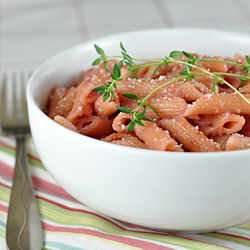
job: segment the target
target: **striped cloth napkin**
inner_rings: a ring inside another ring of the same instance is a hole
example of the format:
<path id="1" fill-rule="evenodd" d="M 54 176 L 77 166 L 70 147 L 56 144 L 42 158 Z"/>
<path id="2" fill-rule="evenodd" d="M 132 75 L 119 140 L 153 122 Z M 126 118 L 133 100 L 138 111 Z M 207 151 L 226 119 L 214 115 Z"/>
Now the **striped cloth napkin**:
<path id="1" fill-rule="evenodd" d="M 198 250 L 202 249 L 213 250 L 231 249 L 240 250 L 250 249 L 250 224 L 231 228 L 221 231 L 196 235 L 176 235 L 149 230 L 142 227 L 122 222 L 103 215 L 80 203 L 63 190 L 52 178 L 43 166 L 35 149 L 33 141 L 29 140 L 27 145 L 29 160 L 33 182 L 42 222 L 45 238 L 44 250 L 60 249 L 67 250 L 121 250 L 128 249 L 137 250 L 141 249 L 148 250 L 182 250 L 189 249 Z M 11 137 L 0 134 L 0 250 L 6 250 L 5 234 L 8 206 L 10 196 L 13 167 L 15 160 L 15 141 Z"/>

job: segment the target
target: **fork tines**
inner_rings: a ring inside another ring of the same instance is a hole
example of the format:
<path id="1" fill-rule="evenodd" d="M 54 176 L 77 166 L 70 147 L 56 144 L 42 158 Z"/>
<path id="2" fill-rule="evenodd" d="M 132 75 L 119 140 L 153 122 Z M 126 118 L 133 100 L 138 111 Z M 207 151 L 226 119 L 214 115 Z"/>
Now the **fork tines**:
<path id="1" fill-rule="evenodd" d="M 28 125 L 28 113 L 27 109 L 26 90 L 28 80 L 32 72 L 27 70 L 9 70 L 1 72 L 1 89 L 2 93 L 1 104 L 1 120 L 2 128 L 4 131 L 5 124 L 7 127 L 11 123 L 16 123 L 16 125 Z"/>

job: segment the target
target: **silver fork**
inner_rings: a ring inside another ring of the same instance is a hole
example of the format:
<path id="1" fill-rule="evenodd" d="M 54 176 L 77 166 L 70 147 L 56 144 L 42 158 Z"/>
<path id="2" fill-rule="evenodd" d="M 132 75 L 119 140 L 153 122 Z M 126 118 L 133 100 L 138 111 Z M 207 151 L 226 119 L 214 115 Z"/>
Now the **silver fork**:
<path id="1" fill-rule="evenodd" d="M 42 227 L 36 200 L 33 190 L 31 178 L 29 174 L 27 156 L 25 146 L 25 141 L 28 136 L 30 136 L 30 131 L 27 108 L 26 95 L 26 84 L 30 75 L 30 73 L 26 71 L 9 71 L 2 74 L 2 87 L 1 110 L 1 127 L 4 133 L 12 135 L 16 138 L 16 158 L 13 182 L 7 220 L 6 237 L 6 242 L 9 250 L 40 250 L 43 248 L 44 240 Z"/>

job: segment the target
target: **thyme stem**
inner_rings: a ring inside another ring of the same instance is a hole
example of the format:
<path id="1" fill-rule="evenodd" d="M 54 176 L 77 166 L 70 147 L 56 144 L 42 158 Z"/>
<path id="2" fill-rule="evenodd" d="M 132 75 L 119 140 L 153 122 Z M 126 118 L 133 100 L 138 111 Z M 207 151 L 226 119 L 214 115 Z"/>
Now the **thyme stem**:
<path id="1" fill-rule="evenodd" d="M 227 61 L 210 58 L 211 59 L 200 59 L 189 54 L 184 51 L 172 51 L 169 56 L 162 59 L 148 59 L 132 58 L 123 47 L 122 43 L 119 44 L 122 50 L 121 55 L 111 56 L 106 56 L 104 51 L 96 45 L 94 45 L 96 50 L 100 57 L 95 60 L 92 65 L 98 65 L 102 60 L 104 69 L 108 70 L 106 67 L 106 59 L 121 58 L 121 61 L 117 64 L 115 63 L 113 70 L 113 74 L 111 74 L 112 81 L 107 83 L 106 87 L 102 85 L 92 90 L 98 90 L 98 94 L 104 94 L 103 101 L 107 100 L 111 94 L 111 102 L 114 97 L 114 92 L 113 88 L 117 89 L 116 83 L 121 80 L 122 80 L 125 75 L 130 74 L 136 78 L 138 69 L 147 67 L 156 66 L 153 76 L 162 64 L 167 66 L 172 63 L 184 64 L 186 70 L 179 72 L 180 76 L 169 81 L 165 82 L 161 85 L 155 88 L 149 93 L 145 97 L 141 98 L 134 94 L 133 93 L 123 94 L 122 95 L 130 99 L 135 99 L 138 103 L 137 107 L 133 110 L 127 107 L 123 107 L 115 106 L 121 111 L 133 116 L 133 120 L 129 124 L 127 132 L 131 132 L 136 124 L 144 126 L 142 120 L 145 120 L 153 122 L 150 118 L 145 117 L 146 109 L 146 104 L 158 115 L 159 115 L 153 106 L 147 102 L 148 98 L 160 89 L 176 81 L 185 79 L 185 83 L 188 79 L 192 80 L 196 76 L 209 75 L 213 77 L 214 81 L 212 92 L 215 92 L 216 83 L 221 84 L 225 84 L 241 97 L 250 105 L 250 101 L 241 92 L 228 82 L 221 76 L 230 76 L 239 78 L 242 82 L 242 86 L 248 81 L 250 81 L 250 61 L 249 56 L 246 56 L 247 65 L 240 62 Z M 243 75 L 225 72 L 211 72 L 203 68 L 196 65 L 197 62 L 211 62 L 224 63 L 231 65 L 239 66 L 243 68 Z M 124 63 L 130 67 L 125 73 L 121 74 L 120 71 Z M 191 72 L 194 67 L 204 73 L 197 73 Z M 134 61 L 147 62 L 139 65 Z M 187 59 L 177 59 L 184 55 L 185 55 Z M 143 111 L 139 112 L 139 111 L 143 106 Z"/>
<path id="2" fill-rule="evenodd" d="M 164 87 L 176 81 L 186 78 L 185 76 L 181 76 L 176 78 L 175 78 L 167 82 L 166 82 L 163 84 L 157 87 L 153 90 L 145 97 L 142 99 L 146 101 L 150 96 L 163 87 Z"/>
<path id="3" fill-rule="evenodd" d="M 239 95 L 249 104 L 250 104 L 250 101 L 241 93 L 233 86 L 229 83 L 219 76 L 218 75 L 219 80 L 228 86 L 232 89 Z M 187 61 L 185 64 L 190 66 L 191 67 L 198 69 L 204 72 L 208 75 L 211 75 L 213 78 L 214 74 L 214 73 L 211 72 L 197 66 L 189 63 Z M 178 61 L 179 63 L 183 63 L 182 61 Z"/>

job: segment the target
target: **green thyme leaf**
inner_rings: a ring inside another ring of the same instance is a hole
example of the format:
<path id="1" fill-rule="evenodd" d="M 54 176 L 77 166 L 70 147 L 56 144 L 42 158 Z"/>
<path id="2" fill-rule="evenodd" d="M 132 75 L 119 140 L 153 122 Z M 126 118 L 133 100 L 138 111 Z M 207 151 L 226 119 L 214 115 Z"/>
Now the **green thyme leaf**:
<path id="1" fill-rule="evenodd" d="M 135 94 L 131 93 L 126 93 L 128 94 L 122 94 L 123 96 L 127 98 L 136 100 L 140 98 Z"/>
<path id="2" fill-rule="evenodd" d="M 216 80 L 214 80 L 212 88 L 212 92 L 215 93 L 216 91 Z"/>
<path id="3" fill-rule="evenodd" d="M 103 102 L 104 102 L 109 98 L 110 94 L 109 92 L 105 92 L 103 96 Z"/>
<path id="4" fill-rule="evenodd" d="M 128 65 L 130 67 L 134 66 L 129 62 L 125 61 L 124 61 L 126 65 Z"/>
<path id="5" fill-rule="evenodd" d="M 111 98 L 110 98 L 109 102 L 112 102 L 114 99 L 114 93 L 113 89 L 111 89 L 110 94 L 111 94 Z"/>
<path id="6" fill-rule="evenodd" d="M 156 111 L 152 104 L 148 103 L 146 104 L 155 112 L 157 116 L 160 116 L 158 112 Z"/>
<path id="7" fill-rule="evenodd" d="M 185 63 L 185 68 L 188 76 L 189 74 L 190 76 L 191 71 L 190 66 L 186 64 Z"/>
<path id="8" fill-rule="evenodd" d="M 121 60 L 120 62 L 119 60 L 118 67 L 121 69 L 123 65 L 123 60 Z"/>
<path id="9" fill-rule="evenodd" d="M 103 68 L 107 71 L 111 71 L 107 68 L 106 64 L 106 60 L 105 59 L 103 63 Z"/>
<path id="10" fill-rule="evenodd" d="M 241 87 L 243 87 L 247 82 L 247 80 L 246 80 L 242 82 L 240 86 Z"/>
<path id="11" fill-rule="evenodd" d="M 151 119 L 147 117 L 144 117 L 140 119 L 143 120 L 145 120 L 153 123 L 155 122 Z"/>
<path id="12" fill-rule="evenodd" d="M 250 66 L 250 61 L 249 56 L 246 55 L 245 57 L 247 61 L 247 62 Z"/>
<path id="13" fill-rule="evenodd" d="M 127 52 L 124 47 L 121 41 L 120 43 L 120 47 L 126 54 Z"/>
<path id="14" fill-rule="evenodd" d="M 194 60 L 196 59 L 190 54 L 184 51 L 181 52 L 189 59 Z"/>
<path id="15" fill-rule="evenodd" d="M 97 58 L 92 64 L 92 66 L 99 65 L 101 63 L 102 59 L 101 58 Z"/>
<path id="16" fill-rule="evenodd" d="M 189 63 L 193 65 L 195 65 L 198 59 L 198 55 L 196 58 L 190 54 L 184 51 L 182 51 L 185 56 L 189 59 Z"/>
<path id="17" fill-rule="evenodd" d="M 140 112 L 135 115 L 137 119 L 141 119 L 145 116 L 146 110 L 146 108 L 144 108 L 142 112 Z"/>
<path id="18" fill-rule="evenodd" d="M 189 74 L 184 81 L 185 84 L 190 78 Z"/>
<path id="19" fill-rule="evenodd" d="M 169 56 L 170 57 L 175 59 L 182 56 L 184 53 L 180 51 L 172 51 Z"/>
<path id="20" fill-rule="evenodd" d="M 134 64 L 133 59 L 127 54 L 123 52 L 122 52 L 124 59 L 128 61 L 130 64 Z"/>
<path id="21" fill-rule="evenodd" d="M 154 70 L 153 75 L 154 76 L 158 70 L 163 64 L 159 64 L 157 68 Z"/>
<path id="22" fill-rule="evenodd" d="M 117 80 L 117 77 L 113 74 L 111 74 L 111 78 L 114 80 Z"/>
<path id="23" fill-rule="evenodd" d="M 140 126 L 145 126 L 145 124 L 140 120 L 135 120 L 135 123 L 139 125 Z"/>
<path id="24" fill-rule="evenodd" d="M 131 120 L 129 124 L 126 132 L 128 133 L 133 131 L 136 124 L 135 120 Z"/>
<path id="25" fill-rule="evenodd" d="M 219 77 L 215 75 L 212 76 L 213 78 L 216 82 L 220 82 L 221 81 Z"/>
<path id="26" fill-rule="evenodd" d="M 244 73 L 250 73 L 250 66 L 248 67 L 244 67 Z"/>
<path id="27" fill-rule="evenodd" d="M 113 69 L 113 76 L 114 74 L 115 78 L 119 78 L 120 74 L 120 69 L 118 65 L 116 64 L 118 63 L 115 63 Z"/>
<path id="28" fill-rule="evenodd" d="M 102 56 L 105 56 L 105 54 L 103 50 L 98 46 L 95 44 L 94 45 L 94 46 L 96 50 L 97 53 Z"/>
<path id="29" fill-rule="evenodd" d="M 165 65 L 168 66 L 168 64 L 169 58 L 167 57 L 164 58 L 166 59 L 162 59 Z"/>
<path id="30" fill-rule="evenodd" d="M 103 86 L 99 86 L 97 87 L 92 89 L 92 91 L 104 91 L 108 88 L 106 86 L 102 85 Z"/>
<path id="31" fill-rule="evenodd" d="M 242 81 L 247 80 L 246 77 L 247 76 L 238 76 L 238 78 L 242 80 Z"/>
<path id="32" fill-rule="evenodd" d="M 131 73 L 129 77 L 134 77 L 137 78 L 134 76 L 135 72 L 136 71 L 131 71 Z"/>
<path id="33" fill-rule="evenodd" d="M 127 107 L 124 107 L 116 106 L 117 109 L 127 114 L 129 114 L 133 111 L 129 108 Z"/>
<path id="34" fill-rule="evenodd" d="M 187 71 L 182 71 L 178 73 L 181 75 L 188 75 Z"/>

